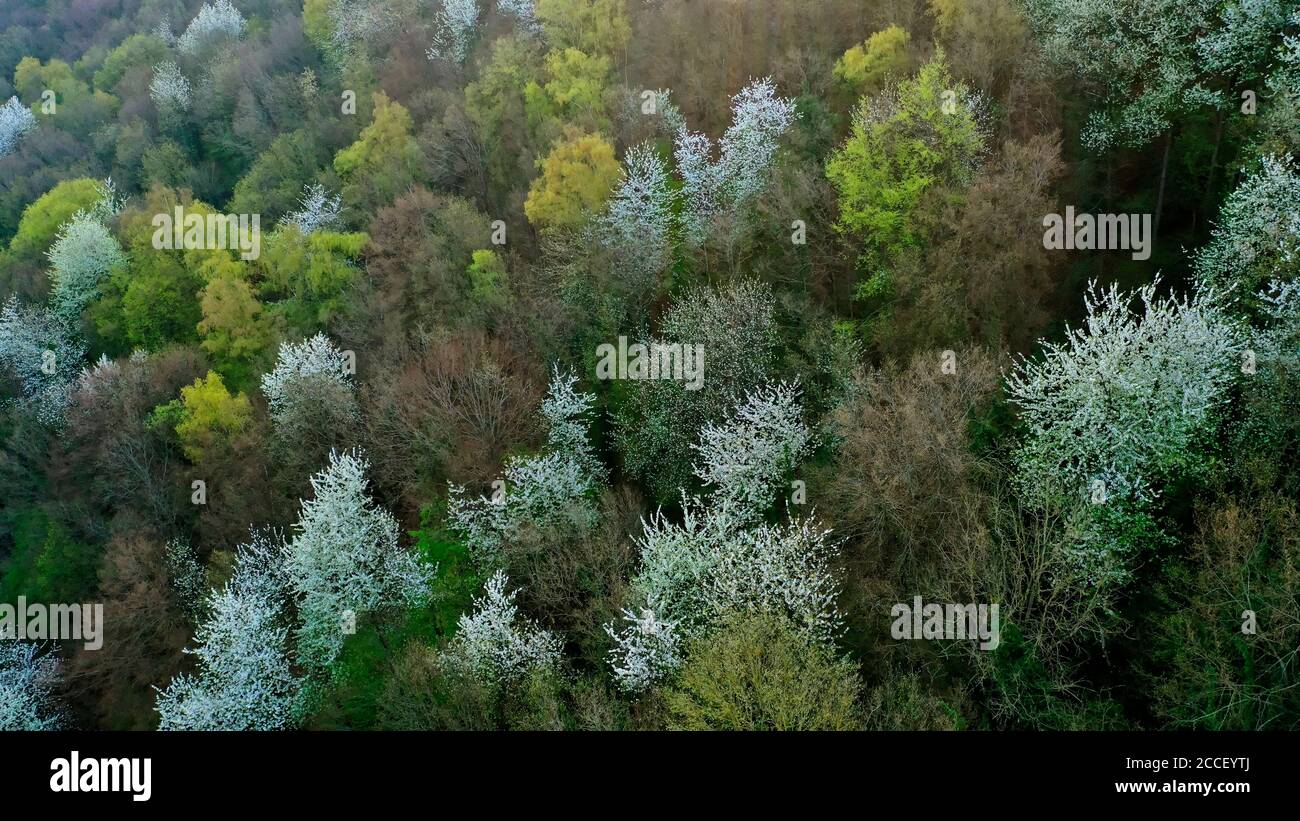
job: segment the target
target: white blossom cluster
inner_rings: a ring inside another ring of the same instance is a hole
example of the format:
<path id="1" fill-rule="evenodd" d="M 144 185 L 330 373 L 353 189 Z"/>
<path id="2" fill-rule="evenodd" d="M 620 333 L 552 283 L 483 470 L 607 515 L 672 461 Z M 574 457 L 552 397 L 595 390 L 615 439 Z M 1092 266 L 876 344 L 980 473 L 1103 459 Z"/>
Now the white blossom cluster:
<path id="1" fill-rule="evenodd" d="M 1208 28 L 1213 8 L 1218 4 L 1210 0 L 1026 0 L 1026 10 L 1047 56 L 1093 84 L 1106 107 L 1090 115 L 1082 136 L 1083 142 L 1098 152 L 1118 146 L 1143 146 L 1168 129 L 1173 115 L 1199 75 L 1199 58 L 1195 46 L 1197 35 Z"/>
<path id="2" fill-rule="evenodd" d="M 398 21 L 392 9 L 387 7 L 389 0 L 335 0 L 326 11 L 331 25 L 330 39 L 335 55 L 350 55 L 357 51 L 359 46 L 369 40 L 382 34 Z"/>
<path id="3" fill-rule="evenodd" d="M 40 306 L 23 306 L 16 296 L 11 296 L 0 311 L 0 366 L 9 372 L 20 384 L 24 401 L 43 424 L 54 426 L 61 424 L 71 389 L 79 378 L 86 347 L 58 317 Z"/>
<path id="4" fill-rule="evenodd" d="M 615 631 L 613 624 L 605 624 L 605 631 L 615 643 L 609 654 L 614 678 L 625 692 L 641 693 L 673 672 L 681 664 L 680 645 L 675 623 L 656 618 L 654 602 L 641 609 L 639 614 L 623 608 L 624 621 L 628 622 L 621 631 Z"/>
<path id="5" fill-rule="evenodd" d="M 497 0 L 497 7 L 499 11 L 512 15 L 518 20 L 519 25 L 523 30 L 531 32 L 539 31 L 541 27 L 536 15 L 535 0 Z"/>
<path id="6" fill-rule="evenodd" d="M 1217 25 L 1213 25 L 1197 39 L 1195 45 L 1204 69 L 1224 76 L 1245 75 L 1252 70 L 1260 55 L 1269 53 L 1277 36 L 1287 26 L 1288 10 L 1294 10 L 1294 4 L 1285 0 L 1236 0 L 1221 5 L 1217 12 Z"/>
<path id="7" fill-rule="evenodd" d="M 174 47 L 177 41 L 177 37 L 172 30 L 171 23 L 169 16 L 164 15 L 159 21 L 153 30 L 153 34 L 163 41 L 170 47 Z"/>
<path id="8" fill-rule="evenodd" d="M 177 41 L 177 48 L 181 53 L 193 56 L 197 54 L 207 45 L 220 39 L 237 39 L 243 36 L 246 26 L 246 22 L 243 16 L 229 0 L 215 0 L 211 3 L 205 3 Z"/>
<path id="9" fill-rule="evenodd" d="M 1198 278 L 1203 284 L 1225 290 L 1234 287 L 1248 294 L 1273 279 L 1288 280 L 1300 276 L 1300 172 L 1291 156 L 1268 156 L 1230 193 L 1223 204 L 1209 243 L 1197 252 L 1194 263 Z"/>
<path id="10" fill-rule="evenodd" d="M 1086 301 L 1087 316 L 1082 327 L 1069 328 L 1064 343 L 1044 342 L 1041 358 L 1020 361 L 1006 380 L 1007 392 L 1018 406 L 1029 433 L 1016 454 L 1021 488 L 1029 499 L 1082 498 L 1101 480 L 1109 498 L 1141 500 L 1149 496 L 1158 471 L 1173 466 L 1190 467 L 1192 444 L 1214 420 L 1239 372 L 1239 353 L 1244 349 L 1243 332 L 1224 315 L 1213 292 L 1201 291 L 1192 298 L 1156 297 L 1156 282 L 1130 294 L 1121 294 L 1115 286 L 1088 294 Z M 1135 295 L 1141 307 L 1136 313 L 1129 309 Z"/>
<path id="11" fill-rule="evenodd" d="M 448 510 L 449 525 L 466 541 L 477 561 L 485 567 L 497 562 L 502 544 L 524 528 L 542 528 L 567 525 L 585 529 L 594 522 L 594 509 L 588 495 L 606 479 L 605 471 L 589 441 L 587 430 L 587 417 L 595 400 L 594 395 L 575 391 L 576 375 L 555 368 L 542 412 L 549 426 L 547 448 L 539 455 L 510 457 L 505 464 L 503 478 L 504 496 L 468 498 L 465 488 L 452 484 L 450 488 Z"/>
<path id="12" fill-rule="evenodd" d="M 797 384 L 779 383 L 750 391 L 724 424 L 706 423 L 700 432 L 700 442 L 691 444 L 697 456 L 695 473 L 703 483 L 712 489 L 714 502 L 756 516 L 761 515 L 781 492 L 786 474 L 808 453 L 811 445 L 811 434 L 803 421 Z"/>
<path id="13" fill-rule="evenodd" d="M 301 500 L 302 511 L 294 527 L 296 534 L 287 546 L 285 571 L 302 623 L 296 634 L 298 659 L 308 668 L 319 671 L 327 669 L 341 653 L 345 636 L 340 624 L 349 610 L 355 617 L 384 607 L 416 604 L 426 598 L 434 570 L 399 545 L 397 522 L 390 512 L 377 506 L 369 495 L 366 474 L 369 464 L 354 452 L 331 452 L 329 465 L 311 478 L 313 498 Z"/>
<path id="14" fill-rule="evenodd" d="M 623 251 L 623 264 L 635 270 L 638 281 L 650 284 L 655 276 L 668 264 L 671 250 L 671 230 L 675 196 L 669 184 L 669 171 L 651 143 L 646 142 L 627 150 L 622 167 L 622 178 L 610 198 L 607 212 L 597 221 L 605 246 Z"/>
<path id="15" fill-rule="evenodd" d="M 831 642 L 840 629 L 843 619 L 835 606 L 841 584 L 833 564 L 835 551 L 827 530 L 819 529 L 811 519 L 753 526 L 751 517 L 725 506 L 709 506 L 684 496 L 682 523 L 671 522 L 660 511 L 644 522 L 644 532 L 637 540 L 642 565 L 631 587 L 647 604 L 646 613 L 617 633 L 610 624 L 605 629 L 617 641 L 609 656 L 616 680 L 625 691 L 643 691 L 680 663 L 680 643 L 703 633 L 720 618 L 732 612 L 763 612 L 782 616 L 816 641 Z M 648 618 L 671 627 L 652 638 L 636 635 Z"/>
<path id="16" fill-rule="evenodd" d="M 793 124 L 798 115 L 792 99 L 777 97 L 775 83 L 770 77 L 752 82 L 741 90 L 732 100 L 732 123 L 720 140 L 720 157 L 718 170 L 723 190 L 730 202 L 745 202 L 761 193 L 778 147 L 778 140 Z"/>
<path id="17" fill-rule="evenodd" d="M 720 158 L 715 164 L 712 160 L 713 143 L 707 135 L 691 132 L 684 127 L 679 130 L 675 144 L 675 155 L 682 180 L 685 206 L 683 216 L 687 236 L 694 241 L 702 240 L 713 217 L 722 210 L 733 210 L 748 202 L 761 192 L 768 178 L 781 135 L 791 126 L 798 115 L 792 100 L 778 97 L 771 77 L 752 81 L 732 98 L 732 123 L 720 140 Z"/>
<path id="18" fill-rule="evenodd" d="M 0 158 L 6 156 L 14 151 L 23 135 L 37 126 L 37 121 L 32 111 L 21 103 L 17 96 L 11 96 L 0 108 Z"/>
<path id="19" fill-rule="evenodd" d="M 515 600 L 518 590 L 506 592 L 508 580 L 503 571 L 497 571 L 487 580 L 483 596 L 476 599 L 474 613 L 460 617 L 456 634 L 443 655 L 443 661 L 451 669 L 468 674 L 483 682 L 494 685 L 516 681 L 536 670 L 554 670 L 560 661 L 563 643 L 559 636 L 536 625 L 519 615 Z"/>
<path id="20" fill-rule="evenodd" d="M 62 717 L 53 702 L 53 691 L 57 682 L 58 664 L 57 656 L 53 653 L 38 654 L 40 648 L 34 643 L 0 637 L 0 731 L 39 731 L 59 729 Z"/>
<path id="21" fill-rule="evenodd" d="M 1253 332 L 1252 349 L 1265 361 L 1284 364 L 1292 369 L 1300 368 L 1300 278 L 1284 282 L 1273 282 L 1267 290 L 1260 294 L 1265 321 L 1263 327 Z"/>
<path id="22" fill-rule="evenodd" d="M 192 102 L 192 89 L 188 80 L 181 71 L 180 67 L 173 61 L 168 60 L 160 63 L 154 67 L 153 78 L 149 87 L 150 97 L 160 110 L 168 108 L 181 111 L 188 110 Z"/>
<path id="23" fill-rule="evenodd" d="M 238 549 L 233 575 L 221 591 L 212 591 L 205 605 L 207 617 L 195 633 L 196 647 L 185 651 L 199 658 L 198 675 L 179 674 L 165 689 L 159 690 L 156 707 L 160 717 L 159 730 L 280 730 L 296 724 L 303 682 L 293 674 L 286 648 L 289 630 L 286 624 L 287 598 L 283 573 L 283 545 L 274 533 L 254 533 L 249 542 Z"/>
<path id="24" fill-rule="evenodd" d="M 479 12 L 477 0 L 443 0 L 442 7 L 435 19 L 436 30 L 433 44 L 426 52 L 426 57 L 430 60 L 446 59 L 456 62 L 463 62 L 467 55 L 478 21 Z"/>
<path id="25" fill-rule="evenodd" d="M 101 283 L 113 268 L 126 262 L 126 257 L 119 243 L 101 220 L 106 210 L 114 206 L 101 204 L 90 210 L 79 211 L 63 224 L 47 255 L 51 265 L 49 276 L 51 285 L 50 309 L 55 316 L 70 327 L 75 327 L 87 305 L 99 296 Z"/>
<path id="26" fill-rule="evenodd" d="M 298 210 L 290 213 L 283 218 L 282 224 L 295 226 L 302 234 L 310 234 L 322 229 L 331 228 L 339 223 L 341 211 L 341 196 L 331 194 L 320 183 L 305 186 Z"/>
<path id="27" fill-rule="evenodd" d="M 297 394 L 296 385 L 300 380 L 313 379 L 327 379 L 352 388 L 352 376 L 347 355 L 341 351 L 323 334 L 317 334 L 298 343 L 282 343 L 279 349 L 275 368 L 261 378 L 261 387 L 268 402 L 271 419 L 279 421 L 293 409 Z"/>

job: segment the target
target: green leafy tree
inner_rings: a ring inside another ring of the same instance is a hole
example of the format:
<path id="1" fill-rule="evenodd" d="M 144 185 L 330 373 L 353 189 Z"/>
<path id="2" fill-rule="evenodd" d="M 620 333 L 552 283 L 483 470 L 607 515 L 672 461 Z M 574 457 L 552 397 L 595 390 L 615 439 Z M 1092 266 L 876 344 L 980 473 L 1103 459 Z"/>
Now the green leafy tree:
<path id="1" fill-rule="evenodd" d="M 875 93 L 881 90 L 890 77 L 906 75 L 909 65 L 908 48 L 911 37 L 906 30 L 896 25 L 874 33 L 864 43 L 853 46 L 844 53 L 834 66 L 834 76 L 856 94 Z"/>
<path id="2" fill-rule="evenodd" d="M 669 726 L 677 730 L 847 730 L 861 727 L 858 702 L 862 685 L 853 664 L 800 634 L 782 619 L 768 616 L 734 617 L 718 630 L 695 644 L 677 682 L 665 695 Z"/>
<path id="3" fill-rule="evenodd" d="M 827 174 L 839 196 L 838 230 L 860 238 L 866 247 L 862 263 L 869 277 L 864 284 L 865 295 L 887 295 L 890 287 L 888 267 L 902 250 L 916 246 L 921 240 L 914 224 L 923 194 L 939 185 L 968 185 L 986 147 L 978 101 L 963 84 L 954 81 L 941 52 L 913 77 L 886 91 L 862 100 L 856 112 L 851 135 L 827 162 Z"/>
<path id="4" fill-rule="evenodd" d="M 252 409 L 248 398 L 243 393 L 231 394 L 220 374 L 210 370 L 206 376 L 181 389 L 180 414 L 175 429 L 186 457 L 196 464 L 200 463 L 216 449 L 227 446 L 247 428 L 252 418 Z"/>
<path id="5" fill-rule="evenodd" d="M 421 163 L 420 147 L 412 134 L 412 119 L 408 110 L 380 91 L 375 93 L 373 119 L 370 125 L 363 129 L 358 140 L 335 155 L 333 166 L 344 182 L 342 197 L 346 204 L 364 211 L 370 211 L 390 202 L 416 179 Z"/>

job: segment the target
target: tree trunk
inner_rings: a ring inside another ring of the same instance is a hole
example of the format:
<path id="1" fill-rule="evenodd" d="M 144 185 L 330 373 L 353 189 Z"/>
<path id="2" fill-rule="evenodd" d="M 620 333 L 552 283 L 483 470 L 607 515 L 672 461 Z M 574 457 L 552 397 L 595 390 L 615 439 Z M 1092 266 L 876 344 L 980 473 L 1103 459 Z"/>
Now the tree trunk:
<path id="1" fill-rule="evenodd" d="M 1158 197 L 1153 222 L 1152 234 L 1158 234 L 1161 220 L 1167 177 L 1167 172 L 1172 142 L 1172 126 L 1166 136 L 1160 178 Z"/>

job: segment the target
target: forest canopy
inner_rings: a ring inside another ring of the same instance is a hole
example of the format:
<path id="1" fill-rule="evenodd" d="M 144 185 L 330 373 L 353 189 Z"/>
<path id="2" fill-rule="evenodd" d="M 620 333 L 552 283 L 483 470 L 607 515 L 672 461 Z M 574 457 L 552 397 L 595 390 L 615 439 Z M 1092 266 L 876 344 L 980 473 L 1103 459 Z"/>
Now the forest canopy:
<path id="1" fill-rule="evenodd" d="M 780 730 L 1300 729 L 1300 9 L 1281 0 L 11 0 L 0 16 L 0 729 Z M 98 640 L 32 625 L 30 606 L 101 606 Z"/>

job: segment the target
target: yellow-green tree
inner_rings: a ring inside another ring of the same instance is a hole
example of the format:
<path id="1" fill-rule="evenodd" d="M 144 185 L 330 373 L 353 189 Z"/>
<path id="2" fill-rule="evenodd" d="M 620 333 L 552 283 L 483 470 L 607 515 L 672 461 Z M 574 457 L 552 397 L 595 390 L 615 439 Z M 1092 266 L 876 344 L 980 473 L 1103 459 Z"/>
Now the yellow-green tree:
<path id="1" fill-rule="evenodd" d="M 604 204 L 620 176 L 620 167 L 611 144 L 598 134 L 578 134 L 557 144 L 542 163 L 542 174 L 533 182 L 524 205 L 525 213 L 531 223 L 541 229 L 578 227 Z"/>
<path id="2" fill-rule="evenodd" d="M 264 359 L 277 337 L 274 317 L 266 313 L 249 282 L 238 276 L 220 276 L 210 280 L 200 294 L 201 320 L 197 326 L 202 338 L 200 345 L 209 353 L 214 364 L 237 385 L 249 384 L 257 364 Z"/>
<path id="3" fill-rule="evenodd" d="M 214 371 L 209 371 L 206 376 L 181 389 L 181 408 L 175 430 L 187 459 L 196 464 L 201 463 L 206 455 L 217 449 L 228 445 L 247 428 L 252 418 L 251 404 L 243 393 L 231 394 L 225 385 L 222 376 Z"/>
<path id="4" fill-rule="evenodd" d="M 630 38 L 631 30 L 622 0 L 537 0 L 536 13 L 543 26 L 548 41 L 558 48 L 576 48 L 588 54 L 615 56 L 621 55 Z"/>
<path id="5" fill-rule="evenodd" d="M 880 90 L 891 76 L 906 75 L 909 65 L 908 46 L 911 38 L 907 31 L 894 24 L 887 28 L 872 34 L 866 42 L 852 47 L 846 51 L 836 63 L 834 69 L 834 76 L 854 94 L 874 93 Z"/>
<path id="6" fill-rule="evenodd" d="M 344 182 L 342 197 L 347 206 L 368 213 L 390 202 L 413 182 L 420 165 L 420 149 L 412 133 L 412 119 L 408 110 L 399 103 L 391 100 L 381 90 L 374 94 L 374 109 L 372 123 L 364 128 L 356 141 L 336 154 L 332 165 Z"/>

